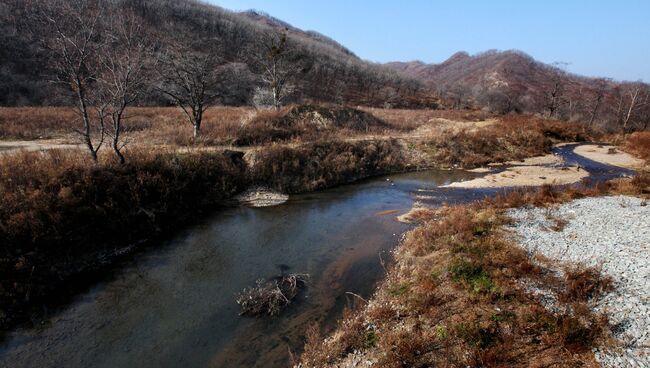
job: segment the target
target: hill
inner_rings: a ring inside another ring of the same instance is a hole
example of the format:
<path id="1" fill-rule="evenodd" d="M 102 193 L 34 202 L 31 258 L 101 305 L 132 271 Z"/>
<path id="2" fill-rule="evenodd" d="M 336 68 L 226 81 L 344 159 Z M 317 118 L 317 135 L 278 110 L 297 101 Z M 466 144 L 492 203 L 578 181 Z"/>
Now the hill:
<path id="1" fill-rule="evenodd" d="M 479 106 L 498 112 L 505 113 L 511 111 L 537 113 L 564 119 L 574 119 L 608 126 L 623 125 L 627 127 L 647 128 L 650 121 L 650 88 L 647 84 L 615 81 L 603 78 L 589 78 L 569 73 L 557 66 L 542 63 L 518 50 L 499 51 L 492 50 L 474 55 L 459 51 L 441 64 L 427 64 L 420 61 L 404 62 L 392 62 L 385 65 L 420 80 L 436 90 L 450 101 L 453 107 Z"/>
<path id="2" fill-rule="evenodd" d="M 184 45 L 198 51 L 213 53 L 225 61 L 226 76 L 220 86 L 221 103 L 231 105 L 250 105 L 255 88 L 261 85 L 260 68 L 256 61 L 262 51 L 256 44 L 270 34 L 287 32 L 289 44 L 293 52 L 291 61 L 295 69 L 299 71 L 292 82 L 296 88 L 291 100 L 295 102 L 326 102 L 377 105 L 388 103 L 404 106 L 418 105 L 420 97 L 426 93 L 421 82 L 384 66 L 363 61 L 348 49 L 329 38 L 316 32 L 302 30 L 260 12 L 250 11 L 238 13 L 195 0 L 117 0 L 113 2 L 94 0 L 134 14 L 147 37 L 151 37 L 159 54 L 171 45 Z M 42 4 L 54 4 L 62 0 L 0 0 L 0 41 L 4 47 L 0 51 L 0 105 L 60 105 L 68 103 L 63 89 L 48 82 L 52 75 L 42 43 L 53 37 L 51 30 L 37 24 L 33 19 Z M 170 103 L 152 91 L 144 103 L 160 105 Z M 80 0 L 64 0 L 69 3 Z"/>

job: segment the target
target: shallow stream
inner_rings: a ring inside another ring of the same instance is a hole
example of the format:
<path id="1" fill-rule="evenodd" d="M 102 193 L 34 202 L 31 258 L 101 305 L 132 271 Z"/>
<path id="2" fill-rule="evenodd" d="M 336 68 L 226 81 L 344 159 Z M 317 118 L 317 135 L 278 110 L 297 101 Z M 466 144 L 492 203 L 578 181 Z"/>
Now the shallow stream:
<path id="1" fill-rule="evenodd" d="M 289 201 L 279 206 L 263 208 L 234 207 L 221 210 L 198 224 L 183 230 L 173 238 L 127 262 L 104 281 L 77 298 L 38 328 L 20 329 L 11 333 L 0 348 L 0 367 L 286 367 L 290 352 L 300 353 L 306 329 L 314 323 L 326 329 L 333 326 L 345 306 L 355 302 L 346 292 L 368 297 L 385 272 L 382 263 L 390 258 L 389 252 L 397 245 L 401 236 L 409 227 L 396 221 L 395 216 L 408 211 L 417 199 L 429 206 L 469 201 L 493 194 L 498 190 L 437 188 L 441 185 L 481 176 L 461 171 L 428 171 L 379 177 L 321 192 L 292 196 Z M 284 271 L 311 275 L 308 287 L 289 308 L 276 318 L 256 318 L 240 317 L 235 294 L 259 279 L 278 275 Z M 572 146 L 555 150 L 570 163 L 580 165 L 592 173 L 592 179 L 601 180 L 632 173 L 626 170 L 595 163 L 572 153 Z"/>

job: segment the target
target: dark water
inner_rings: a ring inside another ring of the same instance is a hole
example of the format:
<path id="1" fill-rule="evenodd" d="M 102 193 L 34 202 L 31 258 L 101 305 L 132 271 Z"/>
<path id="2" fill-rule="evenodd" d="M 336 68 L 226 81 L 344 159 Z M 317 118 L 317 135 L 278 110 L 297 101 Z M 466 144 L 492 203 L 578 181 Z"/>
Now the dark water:
<path id="1" fill-rule="evenodd" d="M 408 227 L 395 221 L 395 216 L 409 210 L 415 199 L 433 205 L 468 201 L 494 194 L 497 190 L 467 190 L 436 187 L 453 181 L 464 180 L 480 175 L 456 171 L 430 171 L 377 178 L 356 184 L 316 193 L 294 196 L 285 204 L 275 207 L 255 209 L 240 207 L 223 210 L 121 268 L 112 277 L 81 296 L 38 329 L 19 330 L 11 334 L 0 349 L 0 367 L 283 367 L 288 365 L 289 349 L 297 353 L 303 344 L 305 330 L 312 324 L 331 326 L 346 304 L 352 303 L 346 292 L 368 296 L 383 273 L 380 257 L 397 245 L 400 236 Z M 256 279 L 273 277 L 286 268 L 291 272 L 311 274 L 311 280 L 307 290 L 278 318 L 247 318 L 238 316 L 238 305 L 234 302 L 237 291 L 254 284 Z M 594 173 L 596 181 L 630 173 L 574 156 L 570 146 L 557 150 L 560 155 Z"/>

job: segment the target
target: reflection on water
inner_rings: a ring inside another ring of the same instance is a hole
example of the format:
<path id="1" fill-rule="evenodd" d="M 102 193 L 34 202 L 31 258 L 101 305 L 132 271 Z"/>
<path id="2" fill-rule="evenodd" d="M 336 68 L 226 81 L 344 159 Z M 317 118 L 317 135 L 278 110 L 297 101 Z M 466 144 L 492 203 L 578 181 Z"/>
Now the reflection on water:
<path id="1" fill-rule="evenodd" d="M 241 207 L 222 210 L 203 223 L 187 230 L 120 269 L 112 278 L 83 295 L 39 329 L 21 330 L 13 333 L 0 350 L 0 366 L 13 367 L 280 367 L 287 366 L 289 349 L 298 353 L 302 345 L 305 330 L 312 324 L 327 325 L 336 319 L 346 302 L 346 290 L 367 297 L 383 272 L 378 254 L 392 249 L 407 226 L 394 221 L 395 216 L 408 210 L 417 196 L 428 205 L 471 200 L 494 194 L 497 190 L 438 188 L 436 186 L 480 175 L 453 171 L 429 171 L 378 178 L 326 191 L 296 196 L 281 206 L 255 209 Z M 254 284 L 256 279 L 271 277 L 280 273 L 280 267 L 289 267 L 289 272 L 310 273 L 311 280 L 307 290 L 278 318 L 240 318 L 234 296 L 243 288 Z M 556 151 L 591 172 L 594 179 L 600 180 L 628 173 L 572 155 L 570 146 Z"/>

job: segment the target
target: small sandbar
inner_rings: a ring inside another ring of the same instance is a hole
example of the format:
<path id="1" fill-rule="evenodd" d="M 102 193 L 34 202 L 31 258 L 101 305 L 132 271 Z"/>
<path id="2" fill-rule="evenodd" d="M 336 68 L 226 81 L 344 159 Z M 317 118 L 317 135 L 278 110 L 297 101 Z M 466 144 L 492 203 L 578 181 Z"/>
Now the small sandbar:
<path id="1" fill-rule="evenodd" d="M 289 195 L 274 191 L 265 187 L 258 186 L 250 188 L 236 196 L 234 199 L 245 205 L 251 207 L 266 207 L 278 205 L 284 203 L 289 199 Z"/>
<path id="2" fill-rule="evenodd" d="M 638 159 L 627 153 L 619 150 L 615 146 L 609 145 L 581 145 L 574 148 L 574 153 L 594 161 L 609 165 L 633 169 L 638 169 L 643 167 L 645 163 L 644 160 Z"/>
<path id="3" fill-rule="evenodd" d="M 575 183 L 588 176 L 588 172 L 577 167 L 567 167 L 561 168 L 538 166 L 515 166 L 498 173 L 490 174 L 483 177 L 467 181 L 448 184 L 442 187 L 461 188 L 492 188 L 507 187 L 551 185 L 562 185 Z"/>
<path id="4" fill-rule="evenodd" d="M 514 166 L 523 166 L 546 165 L 558 165 L 564 162 L 560 156 L 552 154 L 548 154 L 548 155 L 532 157 L 521 160 L 515 161 L 509 161 L 505 163 L 505 165 Z"/>
<path id="5" fill-rule="evenodd" d="M 480 167 L 478 168 L 470 169 L 466 170 L 466 171 L 474 173 L 487 173 L 492 171 L 492 169 L 484 167 Z"/>

